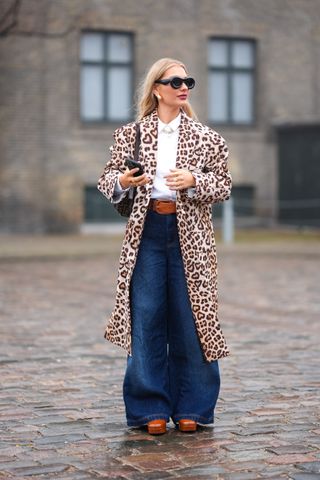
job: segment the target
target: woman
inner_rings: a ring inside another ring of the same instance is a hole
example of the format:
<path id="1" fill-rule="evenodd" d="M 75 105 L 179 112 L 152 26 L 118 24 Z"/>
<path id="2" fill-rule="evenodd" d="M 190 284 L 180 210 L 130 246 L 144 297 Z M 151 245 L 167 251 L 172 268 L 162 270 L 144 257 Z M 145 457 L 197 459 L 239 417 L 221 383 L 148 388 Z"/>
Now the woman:
<path id="1" fill-rule="evenodd" d="M 136 133 L 135 122 L 115 130 L 115 143 L 111 150 L 112 154 L 98 183 L 98 189 L 112 202 L 118 202 L 136 186 L 136 193 L 132 212 L 128 221 L 121 253 L 115 307 L 105 332 L 105 338 L 122 347 L 128 352 L 127 367 L 123 385 L 123 391 L 128 427 L 146 425 L 150 434 L 166 433 L 166 424 L 171 418 L 181 431 L 195 431 L 198 424 L 207 425 L 213 422 L 213 415 L 220 388 L 218 359 L 229 354 L 217 317 L 216 252 L 211 215 L 211 204 L 230 198 L 231 180 L 227 165 L 228 150 L 222 137 L 216 132 L 192 119 L 193 115 L 188 99 L 195 82 L 187 73 L 186 67 L 178 60 L 163 57 L 150 68 L 141 89 L 138 117 L 141 134 L 139 158 L 145 173 L 135 177 L 136 169 L 130 170 L 125 167 L 125 157 L 133 157 Z"/>

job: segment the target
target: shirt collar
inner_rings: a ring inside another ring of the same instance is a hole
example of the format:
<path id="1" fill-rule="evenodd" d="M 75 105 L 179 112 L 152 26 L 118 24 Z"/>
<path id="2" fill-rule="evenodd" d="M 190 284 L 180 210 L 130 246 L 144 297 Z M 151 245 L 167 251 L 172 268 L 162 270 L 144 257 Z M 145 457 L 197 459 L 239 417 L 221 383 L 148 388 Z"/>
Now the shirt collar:
<path id="1" fill-rule="evenodd" d="M 166 124 L 161 121 L 159 117 L 158 120 L 158 131 L 159 133 L 163 131 L 166 127 L 170 127 L 172 130 L 172 132 L 176 131 L 178 129 L 181 122 L 181 112 L 180 112 L 177 117 L 173 119 L 170 123 Z"/>

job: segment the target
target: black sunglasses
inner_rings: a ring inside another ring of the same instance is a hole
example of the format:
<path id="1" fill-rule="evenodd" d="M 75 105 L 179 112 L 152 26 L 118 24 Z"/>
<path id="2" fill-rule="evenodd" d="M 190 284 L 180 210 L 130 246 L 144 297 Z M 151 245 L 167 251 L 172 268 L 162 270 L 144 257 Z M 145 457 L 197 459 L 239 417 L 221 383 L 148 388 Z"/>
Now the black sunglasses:
<path id="1" fill-rule="evenodd" d="M 169 85 L 174 89 L 179 89 L 182 85 L 184 82 L 188 89 L 190 89 L 194 88 L 195 84 L 195 80 L 191 77 L 183 78 L 175 76 L 167 79 L 163 79 L 157 80 L 154 82 L 165 85 L 171 84 Z"/>

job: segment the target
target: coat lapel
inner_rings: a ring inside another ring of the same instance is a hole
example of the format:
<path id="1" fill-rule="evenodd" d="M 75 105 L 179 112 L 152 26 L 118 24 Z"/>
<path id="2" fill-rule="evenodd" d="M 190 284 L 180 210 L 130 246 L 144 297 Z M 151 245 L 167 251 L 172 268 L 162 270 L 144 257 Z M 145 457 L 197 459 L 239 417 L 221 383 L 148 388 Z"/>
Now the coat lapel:
<path id="1" fill-rule="evenodd" d="M 156 158 L 158 139 L 158 118 L 156 110 L 148 116 L 143 119 L 140 126 L 141 132 L 141 144 L 140 155 L 142 164 L 144 165 L 145 171 L 153 180 L 156 172 L 157 159 Z"/>
<path id="2" fill-rule="evenodd" d="M 153 178 L 156 172 L 157 158 L 156 158 L 158 139 L 158 120 L 157 111 L 155 110 L 141 121 L 141 145 L 140 156 L 146 172 Z M 196 147 L 199 142 L 199 134 L 191 119 L 181 110 L 181 122 L 179 128 L 179 134 L 176 164 L 176 168 L 188 168 L 189 165 L 192 165 L 193 154 Z"/>
<path id="3" fill-rule="evenodd" d="M 193 154 L 197 144 L 199 141 L 199 137 L 191 119 L 181 110 L 181 122 L 179 128 L 179 135 L 177 153 L 176 164 L 176 168 L 187 169 L 193 164 Z"/>

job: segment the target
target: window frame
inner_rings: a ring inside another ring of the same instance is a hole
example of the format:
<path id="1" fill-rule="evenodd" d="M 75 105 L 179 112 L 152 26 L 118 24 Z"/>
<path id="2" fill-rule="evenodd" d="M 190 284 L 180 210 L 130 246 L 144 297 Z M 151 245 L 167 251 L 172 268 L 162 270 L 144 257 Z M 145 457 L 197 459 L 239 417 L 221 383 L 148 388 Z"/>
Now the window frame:
<path id="1" fill-rule="evenodd" d="M 227 117 L 226 121 L 216 120 L 209 118 L 209 111 L 208 114 L 208 123 L 222 126 L 251 127 L 257 125 L 257 47 L 257 42 L 256 38 L 246 37 L 209 36 L 208 47 L 211 41 L 222 41 L 227 43 L 227 66 L 213 66 L 209 64 L 208 55 L 207 56 L 207 80 L 209 77 L 210 73 L 218 72 L 225 73 L 227 77 Z M 232 78 L 234 73 L 250 73 L 252 81 L 252 120 L 248 122 L 234 121 L 232 118 L 233 96 L 232 89 Z M 232 56 L 232 45 L 238 42 L 247 42 L 251 44 L 253 57 L 253 67 L 238 67 L 232 66 L 231 60 Z M 210 94 L 208 87 L 208 98 Z"/>
<path id="2" fill-rule="evenodd" d="M 85 29 L 80 32 L 79 52 L 80 68 L 80 78 L 79 101 L 80 101 L 79 110 L 80 121 L 85 125 L 117 125 L 126 122 L 131 122 L 134 118 L 133 104 L 134 82 L 135 75 L 134 66 L 134 33 L 132 32 L 117 30 L 101 30 Z M 103 118 L 99 119 L 87 119 L 83 117 L 81 107 L 82 97 L 81 99 L 82 87 L 82 71 L 84 66 L 97 66 L 102 68 L 103 82 Z M 108 118 L 107 114 L 108 100 L 108 89 L 109 73 L 110 69 L 116 67 L 127 67 L 130 73 L 129 96 L 131 105 L 130 106 L 130 112 L 127 118 L 117 119 Z M 100 34 L 103 38 L 103 60 L 85 60 L 81 58 L 81 39 L 84 34 Z M 130 61 L 126 62 L 114 61 L 107 60 L 108 44 L 112 35 L 119 35 L 126 36 L 130 39 L 129 44 L 130 52 Z"/>

